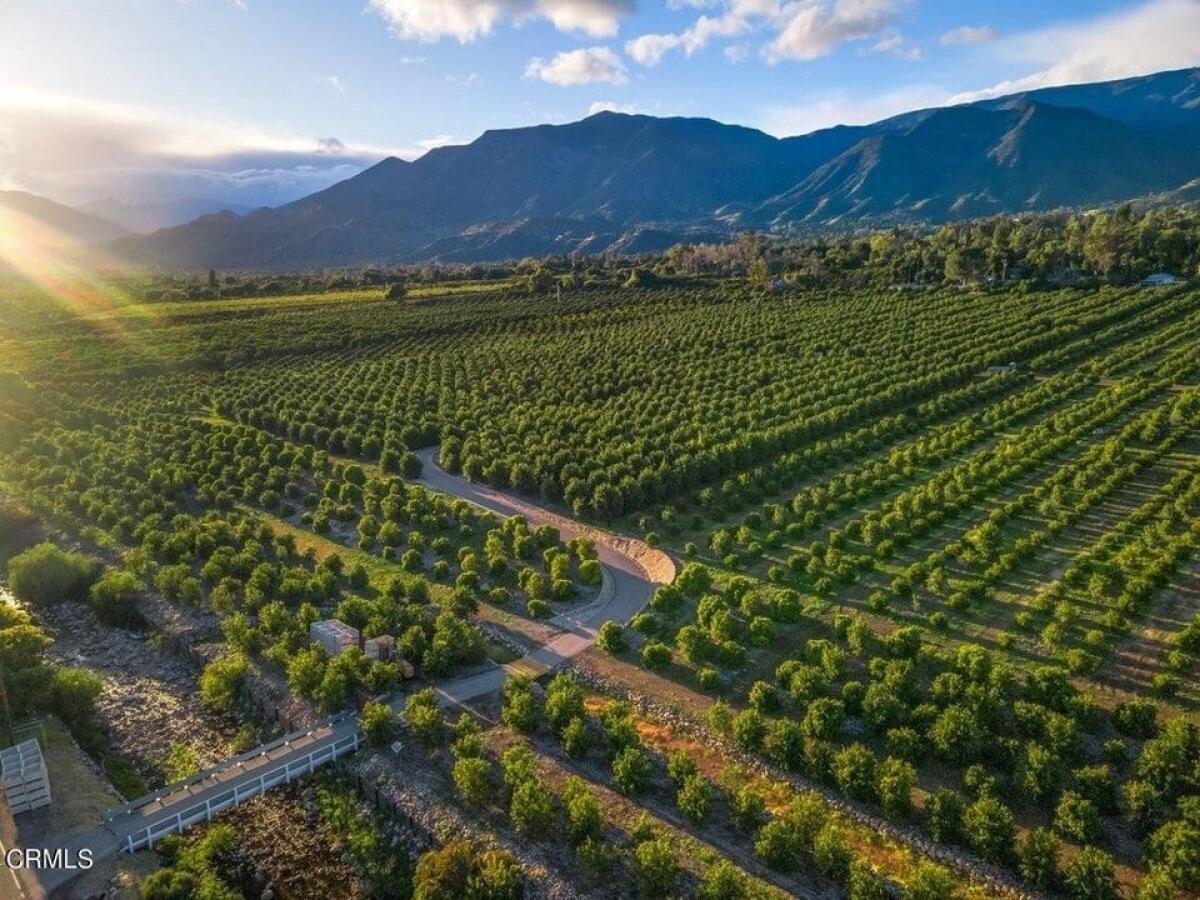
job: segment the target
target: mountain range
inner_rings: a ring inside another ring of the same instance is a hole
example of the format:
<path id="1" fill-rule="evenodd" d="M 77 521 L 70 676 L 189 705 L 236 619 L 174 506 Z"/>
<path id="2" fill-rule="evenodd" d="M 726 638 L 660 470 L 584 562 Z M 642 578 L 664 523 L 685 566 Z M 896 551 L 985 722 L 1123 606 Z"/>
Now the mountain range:
<path id="1" fill-rule="evenodd" d="M 82 244 L 100 244 L 127 234 L 127 229 L 105 218 L 66 206 L 26 191 L 0 190 L 0 235 L 51 248 L 59 248 Z"/>
<path id="2" fill-rule="evenodd" d="M 1200 177 L 1200 67 L 1109 82 L 1042 89 L 973 103 L 915 111 L 864 126 L 840 126 L 785 139 L 703 118 L 666 118 L 603 112 L 574 123 L 487 131 L 470 144 L 437 148 L 412 162 L 390 157 L 347 180 L 284 206 L 202 216 L 184 225 L 117 239 L 111 248 L 130 261 L 164 267 L 271 269 L 435 261 L 467 262 L 556 253 L 643 252 L 657 250 L 682 240 L 720 240 L 745 229 L 810 231 L 956 219 L 1066 207 L 1086 208 L 1155 194 L 1195 199 Z"/>

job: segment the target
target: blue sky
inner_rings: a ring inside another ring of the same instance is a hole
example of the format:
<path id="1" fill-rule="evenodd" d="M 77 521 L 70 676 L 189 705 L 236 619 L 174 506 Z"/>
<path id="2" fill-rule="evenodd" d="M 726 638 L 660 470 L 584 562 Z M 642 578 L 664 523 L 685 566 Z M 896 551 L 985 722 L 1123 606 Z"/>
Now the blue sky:
<path id="1" fill-rule="evenodd" d="M 31 189 L 73 204 L 108 195 L 131 201 L 199 196 L 243 206 L 282 202 L 347 176 L 388 153 L 412 157 L 440 143 L 469 141 L 488 128 L 571 121 L 603 107 L 667 115 L 707 116 L 784 135 L 1032 86 L 1105 79 L 1200 63 L 1200 0 L 1057 0 L 1053 4 L 981 0 L 283 0 L 0 0 L 0 187 Z"/>

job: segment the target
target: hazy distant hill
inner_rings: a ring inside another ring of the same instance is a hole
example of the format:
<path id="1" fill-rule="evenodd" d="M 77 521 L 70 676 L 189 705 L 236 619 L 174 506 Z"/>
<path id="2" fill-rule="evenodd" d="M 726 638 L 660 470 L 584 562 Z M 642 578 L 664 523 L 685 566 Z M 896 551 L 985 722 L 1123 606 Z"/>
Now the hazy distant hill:
<path id="1" fill-rule="evenodd" d="M 469 145 L 435 149 L 413 162 L 390 158 L 337 185 L 281 207 L 204 216 L 188 224 L 117 242 L 118 251 L 136 261 L 171 267 L 271 268 L 404 262 L 431 259 L 471 261 L 551 253 L 654 250 L 682 239 L 718 239 L 745 227 L 812 228 L 906 221 L 939 221 L 993 213 L 1093 205 L 1179 190 L 1200 176 L 1200 68 L 1099 84 L 1046 89 L 974 104 L 913 112 L 867 126 L 839 127 L 786 139 L 709 120 L 601 113 L 572 124 L 488 131 Z"/>
<path id="2" fill-rule="evenodd" d="M 250 212 L 250 207 L 231 206 L 218 200 L 197 197 L 153 202 L 130 203 L 110 198 L 99 199 L 76 207 L 79 211 L 102 218 L 118 225 L 130 232 L 150 233 L 158 229 L 187 223 L 202 215 L 229 209 L 237 213 Z"/>
<path id="3" fill-rule="evenodd" d="M 51 247 L 63 247 L 81 244 L 95 244 L 109 241 L 126 234 L 127 230 L 103 218 L 82 212 L 33 194 L 21 191 L 0 191 L 0 222 L 4 227 L 0 229 L 13 241 Z"/>

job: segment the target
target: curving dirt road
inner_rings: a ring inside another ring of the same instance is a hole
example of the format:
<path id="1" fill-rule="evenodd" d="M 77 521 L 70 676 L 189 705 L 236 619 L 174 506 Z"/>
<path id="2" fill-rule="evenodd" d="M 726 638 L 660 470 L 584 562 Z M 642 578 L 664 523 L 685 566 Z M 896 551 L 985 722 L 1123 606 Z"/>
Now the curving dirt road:
<path id="1" fill-rule="evenodd" d="M 419 483 L 426 487 L 467 501 L 502 516 L 522 515 L 532 529 L 545 524 L 557 528 L 564 542 L 582 536 L 592 540 L 605 573 L 605 582 L 597 599 L 588 605 L 559 615 L 548 621 L 562 633 L 512 664 L 443 683 L 437 690 L 445 703 L 460 703 L 498 690 L 512 673 L 538 674 L 554 669 L 570 658 L 584 651 L 595 642 L 598 629 L 607 619 L 625 623 L 646 605 L 657 586 L 671 582 L 675 575 L 675 564 L 667 554 L 633 538 L 617 535 L 586 525 L 525 499 L 447 472 L 437 463 L 438 448 L 432 447 L 416 452 L 423 465 Z"/>

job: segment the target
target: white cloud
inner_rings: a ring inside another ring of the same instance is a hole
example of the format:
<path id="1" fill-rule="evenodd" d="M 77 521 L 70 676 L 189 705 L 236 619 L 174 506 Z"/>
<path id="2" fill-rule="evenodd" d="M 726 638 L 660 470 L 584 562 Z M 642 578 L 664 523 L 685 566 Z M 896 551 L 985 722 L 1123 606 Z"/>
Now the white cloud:
<path id="1" fill-rule="evenodd" d="M 540 58 L 530 60 L 524 76 L 562 86 L 567 86 L 596 83 L 624 84 L 628 81 L 626 68 L 617 55 L 610 48 L 597 46 L 561 52 L 548 61 Z"/>
<path id="2" fill-rule="evenodd" d="M 795 0 L 782 9 L 783 25 L 777 36 L 766 48 L 764 56 L 771 63 L 787 60 L 809 61 L 827 55 L 842 43 L 874 36 L 893 23 L 899 14 L 899 0 L 834 0 L 830 2 L 812 2 L 808 0 Z"/>
<path id="3" fill-rule="evenodd" d="M 448 74 L 444 76 L 444 81 L 448 84 L 471 87 L 483 85 L 483 78 L 477 71 L 464 74 Z"/>
<path id="4" fill-rule="evenodd" d="M 679 46 L 681 36 L 673 34 L 659 34 L 649 33 L 628 41 L 625 48 L 628 55 L 641 65 L 649 67 L 657 65 L 667 52 Z"/>
<path id="5" fill-rule="evenodd" d="M 750 48 L 748 44 L 742 43 L 727 44 L 723 49 L 723 54 L 729 62 L 736 64 L 743 62 L 750 57 Z"/>
<path id="6" fill-rule="evenodd" d="M 935 84 L 914 84 L 867 96 L 857 96 L 842 92 L 834 92 L 807 103 L 789 106 L 781 105 L 768 107 L 756 117 L 755 125 L 776 136 L 798 135 L 841 124 L 859 125 L 872 123 L 907 111 L 946 104 L 951 96 L 948 90 Z"/>
<path id="7" fill-rule="evenodd" d="M 667 53 L 678 50 L 689 56 L 717 41 L 743 38 L 756 32 L 766 32 L 770 38 L 761 55 L 771 64 L 786 60 L 809 60 L 826 55 L 847 41 L 878 36 L 895 21 L 905 0 L 720 0 L 720 14 L 702 14 L 686 29 L 677 33 L 650 33 L 628 41 L 625 50 L 639 64 L 650 67 L 659 64 Z M 921 59 L 921 49 L 906 44 L 894 54 L 909 59 Z M 748 54 L 743 42 L 725 55 L 738 62 Z"/>
<path id="8" fill-rule="evenodd" d="M 541 18 L 550 21 L 557 29 L 565 31 L 580 31 L 595 37 L 608 37 L 616 34 L 621 16 L 633 12 L 633 0 L 369 0 L 369 7 L 383 17 L 395 34 L 402 39 L 432 42 L 448 37 L 467 43 L 488 35 L 502 22 L 520 24 L 531 19 Z"/>
<path id="9" fill-rule="evenodd" d="M 339 76 L 333 74 L 320 76 L 319 81 L 326 85 L 331 91 L 337 94 L 343 94 L 346 88 L 345 84 Z"/>
<path id="10" fill-rule="evenodd" d="M 730 0 L 722 14 L 716 16 L 702 15 L 688 28 L 678 34 L 666 33 L 654 33 L 646 34 L 627 42 L 625 49 L 629 56 L 643 66 L 651 67 L 659 64 L 666 53 L 680 48 L 688 57 L 705 48 L 714 40 L 736 37 L 747 33 L 756 27 L 755 19 L 765 15 L 769 16 L 777 14 L 778 4 L 773 0 Z"/>
<path id="11" fill-rule="evenodd" d="M 440 134 L 429 138 L 417 141 L 417 146 L 426 151 L 436 148 L 460 143 L 453 135 L 447 134 Z"/>
<path id="12" fill-rule="evenodd" d="M 945 46 L 958 45 L 973 45 L 991 42 L 997 38 L 996 32 L 988 25 L 974 26 L 963 25 L 947 31 L 940 36 L 939 43 Z"/>
<path id="13" fill-rule="evenodd" d="M 0 156 L 0 187 L 25 189 L 67 203 L 80 203 L 107 196 L 131 202 L 169 201 L 193 198 L 212 198 L 228 205 L 249 207 L 286 202 L 350 176 L 388 155 L 416 157 L 423 147 L 388 147 L 344 142 L 332 137 L 313 138 L 271 131 L 243 122 L 167 113 L 145 108 L 45 93 L 0 91 L 0 115 L 6 152 Z"/>
<path id="14" fill-rule="evenodd" d="M 634 11 L 634 0 L 538 0 L 537 6 L 541 15 L 551 21 L 556 28 L 565 31 L 580 31 L 595 37 L 612 37 L 618 32 L 620 16 Z"/>
<path id="15" fill-rule="evenodd" d="M 615 112 L 628 114 L 632 115 L 640 112 L 638 105 L 634 103 L 620 103 L 613 101 L 594 101 L 588 108 L 588 115 L 594 115 L 601 112 Z"/>
<path id="16" fill-rule="evenodd" d="M 1132 9 L 1091 19 L 1065 23 L 1047 28 L 1010 36 L 996 42 L 992 49 L 1000 58 L 1036 68 L 1030 74 L 1001 82 L 986 89 L 958 94 L 953 102 L 964 102 L 1051 86 L 1125 78 L 1168 69 L 1189 67 L 1200 63 L 1200 2 L 1196 0 L 1151 0 Z"/>
<path id="17" fill-rule="evenodd" d="M 899 32 L 894 32 L 860 51 L 860 56 L 885 54 L 909 61 L 923 61 L 924 53 L 921 47 L 909 44 Z"/>

